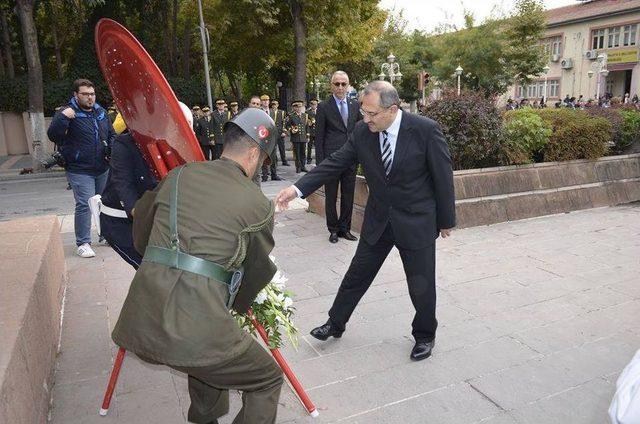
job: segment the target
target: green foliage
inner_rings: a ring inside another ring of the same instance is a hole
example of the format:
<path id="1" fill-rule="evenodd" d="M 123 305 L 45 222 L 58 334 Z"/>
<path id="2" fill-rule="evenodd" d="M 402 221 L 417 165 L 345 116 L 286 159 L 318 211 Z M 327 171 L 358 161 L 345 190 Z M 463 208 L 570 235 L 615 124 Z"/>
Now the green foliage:
<path id="1" fill-rule="evenodd" d="M 541 0 L 516 0 L 514 15 L 508 19 L 504 33 L 507 41 L 506 48 L 504 52 L 504 62 L 511 75 L 515 75 L 516 81 L 523 85 L 529 83 L 534 75 L 540 75 L 546 62 L 546 58 L 539 43 L 546 29 L 546 17 L 544 11 L 544 6 Z"/>
<path id="2" fill-rule="evenodd" d="M 426 116 L 433 119 L 440 124 L 451 153 L 455 169 L 464 169 L 488 167 L 499 165 L 502 149 L 500 144 L 502 127 L 501 116 L 493 102 L 478 93 L 470 92 L 465 92 L 459 97 L 453 92 L 446 92 L 442 99 L 438 100 L 427 106 L 426 111 Z"/>
<path id="3" fill-rule="evenodd" d="M 503 145 L 504 153 L 509 164 L 533 163 L 548 143 L 552 132 L 550 124 L 544 120 L 530 108 L 525 108 L 506 112 L 504 116 L 503 137 Z"/>
<path id="4" fill-rule="evenodd" d="M 619 111 L 623 119 L 622 130 L 622 135 L 619 144 L 614 145 L 614 150 L 618 153 L 624 153 L 625 149 L 635 142 L 640 141 L 640 112 L 633 109 L 620 109 Z"/>
<path id="5" fill-rule="evenodd" d="M 608 151 L 608 145 L 611 140 L 612 126 L 607 119 L 600 117 L 593 117 L 581 110 L 565 109 L 534 110 L 542 119 L 549 123 L 553 131 L 548 144 L 543 150 L 544 161 L 562 161 L 578 159 L 595 159 L 606 155 Z"/>

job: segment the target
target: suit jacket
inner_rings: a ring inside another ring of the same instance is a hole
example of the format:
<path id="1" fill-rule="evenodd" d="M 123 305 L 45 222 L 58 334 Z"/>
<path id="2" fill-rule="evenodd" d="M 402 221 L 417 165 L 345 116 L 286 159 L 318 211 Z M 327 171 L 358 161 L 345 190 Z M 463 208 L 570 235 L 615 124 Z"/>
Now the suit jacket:
<path id="1" fill-rule="evenodd" d="M 286 129 L 290 135 L 290 141 L 293 143 L 307 143 L 307 129 L 308 117 L 306 113 L 299 115 L 294 112 L 289 114 L 286 124 Z"/>
<path id="2" fill-rule="evenodd" d="M 200 366 L 225 362 L 244 353 L 252 345 L 251 336 L 241 329 L 226 307 L 227 285 L 206 277 L 156 263 L 143 261 L 134 278 L 111 337 L 119 346 L 160 363 L 178 366 Z M 180 246 L 184 252 L 222 265 L 228 269 L 237 268 L 240 262 L 244 265 L 245 275 L 232 308 L 239 312 L 245 313 L 260 290 L 270 281 L 277 269 L 268 256 L 273 248 L 273 205 L 235 162 L 223 158 L 215 161 L 187 164 L 179 179 L 177 215 Z M 169 207 L 172 185 L 177 169 L 170 172 L 154 191 L 149 191 L 137 202 L 133 229 L 134 243 L 137 251 L 143 253 L 147 245 L 170 247 Z"/>
<path id="3" fill-rule="evenodd" d="M 337 105 L 332 94 L 324 101 L 319 103 L 317 108 L 315 134 L 316 161 L 319 163 L 327 157 L 341 148 L 347 141 L 349 135 L 353 132 L 356 122 L 362 118 L 359 112 L 359 105 L 357 101 L 347 98 L 347 102 L 349 115 L 348 120 L 348 125 L 345 127 Z"/>
<path id="4" fill-rule="evenodd" d="M 157 184 L 156 179 L 146 163 L 131 134 L 127 132 L 118 136 L 112 146 L 111 159 L 109 163 L 111 170 L 105 189 L 102 194 L 102 201 L 104 205 L 118 209 L 124 209 L 131 218 L 131 211 L 138 199 L 148 190 L 153 190 Z"/>
<path id="5" fill-rule="evenodd" d="M 284 127 L 286 119 L 286 114 L 284 110 L 277 109 L 276 111 L 270 108 L 269 112 L 269 116 L 273 119 L 277 129 L 277 140 L 281 139 L 284 131 Z"/>
<path id="6" fill-rule="evenodd" d="M 300 179 L 295 184 L 305 197 L 355 164 L 361 162 L 369 189 L 369 196 L 366 207 L 362 229 L 362 237 L 368 244 L 376 244 L 389 222 L 392 226 L 396 243 L 400 248 L 417 249 L 432 244 L 438 235 L 439 230 L 455 227 L 455 200 L 451 160 L 447 144 L 437 122 L 424 117 L 403 112 L 390 175 L 386 177 L 382 163 L 379 138 L 379 133 L 372 133 L 364 122 L 358 123 L 352 135 L 344 146 Z"/>

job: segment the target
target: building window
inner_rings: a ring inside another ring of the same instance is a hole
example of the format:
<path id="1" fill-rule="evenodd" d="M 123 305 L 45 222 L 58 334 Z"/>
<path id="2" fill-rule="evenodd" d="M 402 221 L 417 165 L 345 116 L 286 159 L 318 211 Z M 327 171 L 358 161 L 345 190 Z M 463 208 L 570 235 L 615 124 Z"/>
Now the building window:
<path id="1" fill-rule="evenodd" d="M 593 39 L 592 45 L 592 49 L 600 49 L 604 48 L 605 33 L 605 29 L 600 29 L 598 30 L 593 30 L 592 33 L 592 41 Z"/>
<path id="2" fill-rule="evenodd" d="M 608 35 L 608 45 L 607 43 L 608 48 L 619 47 L 620 45 L 620 33 L 621 27 L 611 27 L 607 29 Z"/>
<path id="3" fill-rule="evenodd" d="M 542 40 L 542 44 L 544 51 L 544 53 L 550 57 L 553 55 L 561 55 L 562 51 L 562 36 L 556 36 L 552 37 L 546 38 Z"/>
<path id="4" fill-rule="evenodd" d="M 559 87 L 559 81 L 557 80 L 550 80 L 547 82 L 548 96 L 549 97 L 558 97 Z"/>
<path id="5" fill-rule="evenodd" d="M 632 24 L 634 25 L 625 25 L 624 27 L 623 38 L 623 45 L 626 46 L 632 46 L 636 45 L 636 40 L 637 24 Z"/>

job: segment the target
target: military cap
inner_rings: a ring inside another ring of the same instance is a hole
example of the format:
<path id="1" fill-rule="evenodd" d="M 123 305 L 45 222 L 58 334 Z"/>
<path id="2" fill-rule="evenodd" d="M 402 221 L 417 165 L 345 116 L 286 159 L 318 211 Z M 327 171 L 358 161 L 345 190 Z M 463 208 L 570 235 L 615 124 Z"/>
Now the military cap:
<path id="1" fill-rule="evenodd" d="M 203 107 L 202 110 L 203 112 L 207 112 L 210 111 L 210 108 L 207 106 Z"/>
<path id="2" fill-rule="evenodd" d="M 291 106 L 302 105 L 304 102 L 301 100 L 295 100 L 291 102 Z"/>
<path id="3" fill-rule="evenodd" d="M 224 99 L 220 98 L 218 99 L 217 99 L 215 103 L 218 104 L 224 104 L 227 102 Z"/>
<path id="4" fill-rule="evenodd" d="M 274 99 L 274 101 L 273 99 L 270 103 L 270 105 L 279 105 L 279 101 Z"/>
<path id="5" fill-rule="evenodd" d="M 238 102 L 237 101 L 233 101 L 228 104 L 232 107 L 234 106 L 238 106 Z"/>
<path id="6" fill-rule="evenodd" d="M 194 105 L 196 106 L 193 106 L 192 110 L 196 111 L 201 109 L 200 108 L 198 105 Z"/>
<path id="7" fill-rule="evenodd" d="M 269 95 L 265 94 L 264 94 L 260 96 L 260 100 L 270 100 L 270 99 Z"/>

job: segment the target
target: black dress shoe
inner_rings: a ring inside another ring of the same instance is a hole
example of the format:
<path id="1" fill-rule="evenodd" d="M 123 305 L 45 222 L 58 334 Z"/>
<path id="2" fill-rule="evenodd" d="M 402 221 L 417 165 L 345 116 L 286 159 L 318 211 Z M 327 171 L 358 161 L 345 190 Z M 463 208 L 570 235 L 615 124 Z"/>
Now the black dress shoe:
<path id="1" fill-rule="evenodd" d="M 434 341 L 419 341 L 415 343 L 415 344 L 411 352 L 410 357 L 412 360 L 417 361 L 425 359 L 431 356 L 431 353 L 435 343 Z"/>
<path id="2" fill-rule="evenodd" d="M 288 162 L 284 162 L 283 161 L 282 166 L 290 166 Z"/>
<path id="3" fill-rule="evenodd" d="M 315 338 L 324 341 L 328 339 L 328 338 L 332 336 L 335 338 L 341 338 L 343 331 L 339 331 L 332 327 L 331 323 L 328 322 L 323 325 L 315 328 L 309 333 Z"/>
<path id="4" fill-rule="evenodd" d="M 279 181 L 283 180 L 282 178 L 277 175 L 272 175 L 271 178 L 272 181 Z"/>
<path id="5" fill-rule="evenodd" d="M 331 232 L 330 234 L 329 241 L 332 243 L 337 243 L 339 238 L 338 233 L 334 232 Z"/>
<path id="6" fill-rule="evenodd" d="M 358 240 L 356 236 L 355 236 L 349 231 L 345 232 L 339 232 L 338 235 L 340 237 L 350 241 L 356 241 Z"/>

